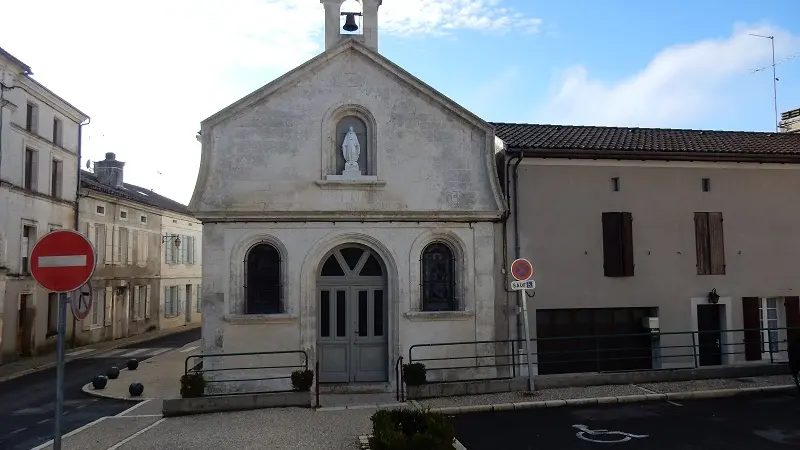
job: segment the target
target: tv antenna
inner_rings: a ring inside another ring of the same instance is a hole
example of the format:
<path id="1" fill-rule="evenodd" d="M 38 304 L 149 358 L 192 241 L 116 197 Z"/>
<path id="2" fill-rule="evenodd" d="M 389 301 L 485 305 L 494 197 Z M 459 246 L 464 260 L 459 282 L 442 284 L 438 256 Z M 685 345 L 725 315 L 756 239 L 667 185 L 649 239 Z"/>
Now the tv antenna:
<path id="1" fill-rule="evenodd" d="M 779 124 L 777 102 L 777 83 L 779 80 L 776 73 L 776 67 L 777 65 L 795 58 L 800 57 L 800 53 L 792 55 L 776 62 L 775 57 L 775 53 L 774 36 L 768 36 L 750 33 L 748 34 L 752 36 L 771 40 L 772 60 L 772 64 L 753 70 L 752 74 L 772 68 L 773 82 L 773 100 L 775 119 L 775 124 L 776 132 L 779 132 Z"/>

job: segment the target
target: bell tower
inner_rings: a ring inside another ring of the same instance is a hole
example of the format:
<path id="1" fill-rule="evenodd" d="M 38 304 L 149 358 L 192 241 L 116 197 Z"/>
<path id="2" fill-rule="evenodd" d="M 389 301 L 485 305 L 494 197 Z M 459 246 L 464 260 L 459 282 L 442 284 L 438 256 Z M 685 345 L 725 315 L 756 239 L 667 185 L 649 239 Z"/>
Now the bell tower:
<path id="1" fill-rule="evenodd" d="M 368 47 L 376 51 L 378 50 L 378 10 L 383 0 L 325 0 L 320 0 L 325 10 L 325 42 L 326 50 L 336 46 L 342 39 L 351 38 L 358 39 Z M 356 3 L 361 5 L 361 12 L 355 11 L 349 6 Z M 344 24 L 341 23 L 344 16 Z"/>

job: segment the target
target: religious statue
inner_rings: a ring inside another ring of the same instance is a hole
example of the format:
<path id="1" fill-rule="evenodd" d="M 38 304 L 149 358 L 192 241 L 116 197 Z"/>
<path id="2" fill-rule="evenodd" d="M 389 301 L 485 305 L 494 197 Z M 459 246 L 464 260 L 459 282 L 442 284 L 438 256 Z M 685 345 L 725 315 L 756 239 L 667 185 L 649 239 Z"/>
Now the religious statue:
<path id="1" fill-rule="evenodd" d="M 345 162 L 345 171 L 349 172 L 353 171 L 357 171 L 360 173 L 358 164 L 358 160 L 360 155 L 360 145 L 356 134 L 353 127 L 350 125 L 349 130 L 344 138 L 342 145 L 342 149 Z"/>

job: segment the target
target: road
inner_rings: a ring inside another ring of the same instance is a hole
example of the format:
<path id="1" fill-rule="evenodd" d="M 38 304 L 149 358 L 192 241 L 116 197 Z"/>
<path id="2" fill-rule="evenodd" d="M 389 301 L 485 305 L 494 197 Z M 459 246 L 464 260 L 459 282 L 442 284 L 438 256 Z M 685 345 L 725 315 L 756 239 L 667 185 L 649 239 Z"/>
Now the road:
<path id="1" fill-rule="evenodd" d="M 682 401 L 678 404 L 659 402 L 553 408 L 456 415 L 456 437 L 468 450 L 488 450 L 503 449 L 514 450 L 551 449 L 568 450 L 617 448 L 629 450 L 722 450 L 785 449 L 800 448 L 800 396 L 796 394 L 765 396 L 746 396 L 704 400 Z M 599 430 L 629 434 L 609 434 Z"/>
<path id="2" fill-rule="evenodd" d="M 82 386 L 91 381 L 95 375 L 103 373 L 111 366 L 123 367 L 132 356 L 140 361 L 200 339 L 200 329 L 196 328 L 186 332 L 177 333 L 146 342 L 135 344 L 118 349 L 94 352 L 83 350 L 83 358 L 69 361 L 65 366 L 64 400 L 62 428 L 64 434 L 102 417 L 117 414 L 131 407 L 134 403 L 92 397 L 81 392 Z M 54 429 L 53 418 L 55 407 L 55 391 L 56 369 L 51 368 L 0 383 L 0 450 L 28 450 L 53 438 Z"/>

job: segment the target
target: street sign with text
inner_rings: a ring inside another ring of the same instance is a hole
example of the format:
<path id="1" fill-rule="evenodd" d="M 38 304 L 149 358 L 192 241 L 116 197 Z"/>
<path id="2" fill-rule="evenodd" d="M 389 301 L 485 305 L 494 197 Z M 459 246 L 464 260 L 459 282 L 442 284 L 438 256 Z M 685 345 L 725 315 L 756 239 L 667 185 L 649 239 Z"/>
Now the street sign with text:
<path id="1" fill-rule="evenodd" d="M 530 280 L 519 281 L 519 280 L 511 282 L 511 290 L 517 291 L 526 290 L 530 290 L 535 289 L 536 283 L 535 285 L 535 280 L 529 279 Z"/>
<path id="2" fill-rule="evenodd" d="M 93 246 L 84 236 L 73 230 L 57 230 L 44 235 L 36 244 L 31 253 L 31 274 L 35 281 L 47 290 L 58 293 L 66 293 L 78 289 L 90 279 L 95 269 L 95 252 Z"/>

